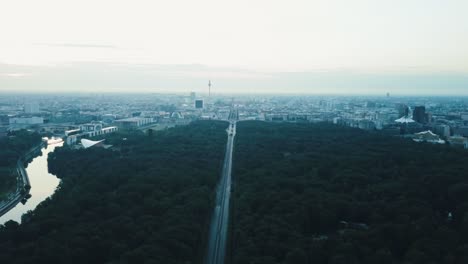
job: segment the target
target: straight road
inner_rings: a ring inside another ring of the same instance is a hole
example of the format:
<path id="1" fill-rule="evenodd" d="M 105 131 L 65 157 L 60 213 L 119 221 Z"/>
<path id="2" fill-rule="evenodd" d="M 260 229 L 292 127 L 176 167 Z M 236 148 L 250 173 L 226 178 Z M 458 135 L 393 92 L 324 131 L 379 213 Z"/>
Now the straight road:
<path id="1" fill-rule="evenodd" d="M 227 130 L 228 136 L 226 151 L 220 182 L 217 188 L 215 212 L 214 212 L 211 223 L 208 244 L 208 251 L 206 259 L 206 264 L 223 264 L 225 255 L 227 236 L 229 213 L 229 206 L 231 190 L 231 180 L 232 160 L 234 139 L 236 132 L 236 121 L 231 121 Z"/>

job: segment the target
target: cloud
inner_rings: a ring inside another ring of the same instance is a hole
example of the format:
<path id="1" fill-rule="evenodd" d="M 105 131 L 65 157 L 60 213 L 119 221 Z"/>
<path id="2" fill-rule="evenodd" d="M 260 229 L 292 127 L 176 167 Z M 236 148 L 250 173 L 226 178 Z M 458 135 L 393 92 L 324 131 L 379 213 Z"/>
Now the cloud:
<path id="1" fill-rule="evenodd" d="M 36 45 L 40 45 L 52 47 L 58 47 L 77 48 L 99 48 L 114 49 L 118 49 L 118 47 L 113 45 L 101 44 L 94 44 L 74 43 L 40 43 Z"/>
<path id="2" fill-rule="evenodd" d="M 17 78 L 22 77 L 28 75 L 24 73 L 0 73 L 0 76 L 3 76 L 13 78 Z"/>

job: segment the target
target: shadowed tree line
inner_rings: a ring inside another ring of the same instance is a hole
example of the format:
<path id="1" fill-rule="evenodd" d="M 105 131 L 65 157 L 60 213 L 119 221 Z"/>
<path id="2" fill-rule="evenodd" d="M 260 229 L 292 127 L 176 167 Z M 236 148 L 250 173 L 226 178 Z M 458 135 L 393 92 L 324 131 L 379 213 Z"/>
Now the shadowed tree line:
<path id="1" fill-rule="evenodd" d="M 32 133 L 25 130 L 20 130 L 12 133 L 7 137 L 0 138 L 0 201 L 10 192 L 15 190 L 17 173 L 16 175 L 16 164 L 19 158 L 28 152 L 32 148 L 37 145 L 41 142 L 41 136 L 37 133 Z"/>
<path id="2" fill-rule="evenodd" d="M 389 137 L 356 129 L 325 124 L 266 123 L 253 121 L 238 123 L 234 159 L 232 206 L 228 263 L 236 264 L 253 263 L 258 264 L 291 263 L 330 264 L 403 263 L 407 264 L 450 263 L 468 263 L 468 152 L 443 145 L 434 145 L 414 142 L 400 138 Z"/>
<path id="3" fill-rule="evenodd" d="M 92 148 L 85 150 L 72 150 L 68 148 L 58 148 L 49 157 L 49 170 L 62 179 L 58 189 L 52 197 L 40 204 L 36 210 L 23 216 L 21 225 L 11 221 L 0 227 L 0 263 L 185 263 L 201 263 L 206 249 L 206 242 L 210 218 L 213 209 L 215 188 L 221 167 L 225 147 L 227 122 L 201 121 L 190 125 L 146 134 L 135 132 L 111 135 L 105 143 L 114 145 L 114 151 L 100 148 Z"/>

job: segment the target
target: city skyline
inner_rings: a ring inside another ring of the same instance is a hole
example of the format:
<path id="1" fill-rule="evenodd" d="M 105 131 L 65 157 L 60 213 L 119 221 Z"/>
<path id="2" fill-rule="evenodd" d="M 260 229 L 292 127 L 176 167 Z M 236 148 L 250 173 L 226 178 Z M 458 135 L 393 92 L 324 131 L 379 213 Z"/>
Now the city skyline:
<path id="1" fill-rule="evenodd" d="M 395 96 L 426 95 L 468 96 L 468 74 L 452 73 L 423 74 L 419 73 L 366 73 L 339 71 L 331 72 L 289 72 L 267 73 L 225 68 L 216 69 L 200 65 L 130 65 L 99 63 L 76 63 L 62 68 L 55 66 L 7 66 L 0 64 L 0 69 L 12 69 L 18 72 L 29 72 L 23 75 L 0 76 L 0 92 L 39 93 L 98 93 L 102 92 L 131 93 L 188 93 L 192 91 L 202 94 L 208 94 L 207 80 L 213 80 L 212 94 L 295 94 L 378 95 L 384 96 L 387 92 Z"/>

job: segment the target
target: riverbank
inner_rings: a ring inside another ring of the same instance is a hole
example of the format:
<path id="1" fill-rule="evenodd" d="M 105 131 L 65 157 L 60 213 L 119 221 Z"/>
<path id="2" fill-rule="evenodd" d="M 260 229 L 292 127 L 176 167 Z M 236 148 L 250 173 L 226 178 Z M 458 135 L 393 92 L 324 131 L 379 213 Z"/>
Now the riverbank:
<path id="1" fill-rule="evenodd" d="M 24 167 L 24 162 L 32 158 L 33 154 L 47 145 L 47 141 L 42 140 L 41 143 L 30 149 L 27 153 L 22 156 L 24 157 L 19 158 L 16 165 L 17 183 L 16 185 L 17 187 L 15 192 L 9 194 L 7 200 L 0 202 L 0 217 L 4 215 L 22 201 L 26 202 L 27 198 L 29 198 L 29 191 L 31 187 L 28 175 Z"/>
<path id="2" fill-rule="evenodd" d="M 7 196 L 14 193 L 17 187 L 17 176 L 16 172 L 17 162 L 19 159 L 27 154 L 39 144 L 42 142 L 42 137 L 37 133 L 32 133 L 25 130 L 21 130 L 10 133 L 7 137 L 0 137 L 0 201 L 6 201 Z"/>
<path id="3" fill-rule="evenodd" d="M 0 226 L 11 220 L 22 224 L 23 216 L 30 211 L 34 211 L 37 207 L 40 204 L 55 193 L 57 187 L 60 183 L 60 180 L 53 174 L 49 173 L 48 166 L 48 155 L 57 148 L 61 147 L 64 143 L 59 143 L 57 144 L 48 145 L 41 149 L 39 149 L 37 155 L 34 153 L 29 157 L 33 159 L 24 163 L 25 167 L 31 187 L 29 191 L 30 197 L 25 204 L 19 203 L 8 211 L 7 213 L 0 217 Z"/>

